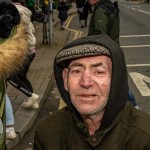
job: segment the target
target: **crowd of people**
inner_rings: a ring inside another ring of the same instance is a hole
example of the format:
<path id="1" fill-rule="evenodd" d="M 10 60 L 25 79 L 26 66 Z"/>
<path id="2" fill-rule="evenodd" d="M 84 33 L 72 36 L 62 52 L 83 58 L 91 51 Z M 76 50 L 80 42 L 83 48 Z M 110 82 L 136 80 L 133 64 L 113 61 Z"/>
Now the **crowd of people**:
<path id="1" fill-rule="evenodd" d="M 73 149 L 79 149 L 83 150 L 94 149 L 110 149 L 110 144 L 112 150 L 150 150 L 150 116 L 140 110 L 133 94 L 128 85 L 127 72 L 126 64 L 124 54 L 119 44 L 120 24 L 119 8 L 117 2 L 112 3 L 110 0 L 76 0 L 76 11 L 79 18 L 79 23 L 81 28 L 88 27 L 88 32 L 87 36 L 73 41 L 63 47 L 56 55 L 54 61 L 54 74 L 57 86 L 61 95 L 67 106 L 62 109 L 57 111 L 41 123 L 37 128 L 35 133 L 33 150 Z M 10 99 L 6 89 L 8 83 L 27 96 L 22 105 L 24 109 L 39 109 L 39 94 L 34 92 L 34 88 L 27 76 L 30 66 L 36 55 L 36 39 L 34 34 L 35 10 L 35 0 L 2 0 L 0 3 L 0 77 L 0 126 L 1 130 L 0 139 L 0 149 L 6 149 L 6 139 L 14 139 L 16 136 L 14 125 L 15 123 Z M 64 30 L 68 16 L 68 12 L 70 8 L 66 0 L 60 0 L 57 8 L 61 29 Z M 88 15 L 91 13 L 90 20 L 88 24 Z M 48 1 L 45 2 L 47 7 Z M 50 9 L 44 9 L 48 11 Z"/>

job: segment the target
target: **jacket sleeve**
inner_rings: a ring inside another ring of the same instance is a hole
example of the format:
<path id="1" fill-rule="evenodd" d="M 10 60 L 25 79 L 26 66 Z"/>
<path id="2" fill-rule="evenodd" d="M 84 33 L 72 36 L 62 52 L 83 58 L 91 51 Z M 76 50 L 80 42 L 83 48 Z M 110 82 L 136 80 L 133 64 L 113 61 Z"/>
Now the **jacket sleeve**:
<path id="1" fill-rule="evenodd" d="M 94 35 L 103 34 L 103 33 L 107 33 L 108 19 L 107 13 L 104 9 L 100 8 L 99 8 L 95 10 L 94 18 L 94 22 L 95 26 L 93 32 Z"/>

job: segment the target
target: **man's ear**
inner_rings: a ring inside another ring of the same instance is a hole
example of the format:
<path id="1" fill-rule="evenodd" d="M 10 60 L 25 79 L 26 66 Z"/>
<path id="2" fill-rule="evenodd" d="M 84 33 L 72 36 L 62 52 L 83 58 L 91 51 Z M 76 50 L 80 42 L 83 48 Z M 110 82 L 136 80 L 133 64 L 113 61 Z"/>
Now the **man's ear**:
<path id="1" fill-rule="evenodd" d="M 66 67 L 63 71 L 62 75 L 64 83 L 64 87 L 67 92 L 68 90 L 68 80 L 67 82 L 68 74 L 68 69 Z"/>

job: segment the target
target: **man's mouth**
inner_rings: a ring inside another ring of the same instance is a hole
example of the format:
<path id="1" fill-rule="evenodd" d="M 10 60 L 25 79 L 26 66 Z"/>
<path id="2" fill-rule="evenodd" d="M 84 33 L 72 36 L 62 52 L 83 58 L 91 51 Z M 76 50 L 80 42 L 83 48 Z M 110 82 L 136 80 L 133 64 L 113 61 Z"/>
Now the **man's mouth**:
<path id="1" fill-rule="evenodd" d="M 87 97 L 91 98 L 90 97 L 92 98 L 96 96 L 95 94 L 81 94 L 77 96 L 85 98 L 83 97 L 87 98 L 85 97 L 89 98 Z"/>
<path id="2" fill-rule="evenodd" d="M 80 101 L 81 102 L 85 104 L 93 104 L 95 101 L 97 97 L 97 95 L 93 94 L 81 94 L 79 95 L 78 96 L 78 97 Z"/>

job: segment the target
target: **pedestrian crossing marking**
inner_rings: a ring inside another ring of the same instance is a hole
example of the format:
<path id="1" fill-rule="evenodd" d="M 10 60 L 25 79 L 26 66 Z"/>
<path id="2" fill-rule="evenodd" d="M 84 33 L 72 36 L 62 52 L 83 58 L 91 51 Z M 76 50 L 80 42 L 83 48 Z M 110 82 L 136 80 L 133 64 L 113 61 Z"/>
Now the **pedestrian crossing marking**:
<path id="1" fill-rule="evenodd" d="M 131 72 L 129 73 L 137 88 L 140 92 L 142 96 L 150 96 L 150 90 L 148 86 L 147 85 L 149 82 L 150 84 L 150 78 L 140 73 L 135 72 Z"/>
<path id="2" fill-rule="evenodd" d="M 137 48 L 146 47 L 150 47 L 150 45 L 130 45 L 128 46 L 121 46 L 121 48 Z"/>
<path id="3" fill-rule="evenodd" d="M 150 35 L 150 34 L 145 34 L 147 35 L 122 35 L 119 37 L 123 38 L 126 37 L 124 38 L 128 37 L 130 38 L 131 37 L 149 37 Z"/>
<path id="4" fill-rule="evenodd" d="M 128 64 L 127 67 L 145 67 L 150 66 L 150 64 Z"/>

